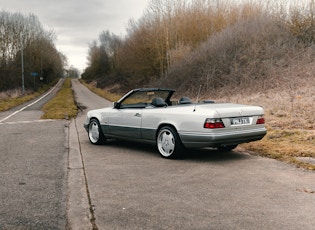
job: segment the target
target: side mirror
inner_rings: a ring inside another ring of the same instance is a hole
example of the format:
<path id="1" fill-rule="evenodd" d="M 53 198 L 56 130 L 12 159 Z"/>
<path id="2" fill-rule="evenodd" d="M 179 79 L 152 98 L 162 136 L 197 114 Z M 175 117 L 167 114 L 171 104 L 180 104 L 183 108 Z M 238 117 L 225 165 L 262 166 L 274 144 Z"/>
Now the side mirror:
<path id="1" fill-rule="evenodd" d="M 113 107 L 117 109 L 121 108 L 120 107 L 120 103 L 116 102 L 113 102 Z"/>

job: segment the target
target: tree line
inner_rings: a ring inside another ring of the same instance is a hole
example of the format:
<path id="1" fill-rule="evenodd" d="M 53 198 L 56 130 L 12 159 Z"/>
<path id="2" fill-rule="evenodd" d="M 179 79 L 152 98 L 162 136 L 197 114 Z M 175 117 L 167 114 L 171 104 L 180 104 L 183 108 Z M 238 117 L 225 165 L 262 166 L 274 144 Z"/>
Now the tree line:
<path id="1" fill-rule="evenodd" d="M 244 79 L 234 78 L 248 71 L 248 66 L 252 66 L 252 71 L 247 73 L 251 79 L 266 75 L 265 66 L 261 66 L 259 71 L 255 73 L 255 63 L 264 57 L 260 55 L 270 51 L 270 55 L 264 58 L 272 58 L 273 45 L 277 45 L 276 49 L 289 51 L 293 47 L 308 47 L 315 43 L 315 35 L 314 0 L 310 1 L 306 8 L 295 7 L 272 1 L 239 1 L 235 4 L 228 1 L 206 0 L 185 1 L 179 0 L 151 0 L 144 14 L 138 21 L 130 20 L 124 37 L 119 37 L 109 31 L 100 32 L 99 38 L 90 44 L 88 56 L 88 66 L 82 75 L 82 78 L 89 81 L 96 79 L 99 87 L 110 86 L 125 90 L 131 88 L 152 85 L 166 85 L 177 88 L 179 82 L 185 82 L 185 87 L 200 81 L 205 82 L 212 87 L 221 87 L 228 82 L 235 84 L 243 83 Z"/>
<path id="2" fill-rule="evenodd" d="M 24 74 L 24 85 L 26 89 L 36 89 L 42 84 L 47 84 L 62 76 L 63 74 L 63 69 L 66 62 L 66 57 L 57 50 L 54 43 L 56 38 L 54 32 L 45 30 L 36 16 L 32 14 L 26 15 L 19 13 L 12 13 L 5 11 L 0 11 L 0 91 L 15 89 L 21 87 L 22 71 Z"/>
<path id="3" fill-rule="evenodd" d="M 123 39 L 107 31 L 101 32 L 98 41 L 93 41 L 90 47 L 88 58 L 89 64 L 82 76 L 85 79 L 99 79 L 99 82 L 105 81 L 107 83 L 118 83 L 123 86 L 132 86 L 141 85 L 152 80 L 160 79 L 166 77 L 170 66 L 180 60 L 192 50 L 209 37 L 235 21 L 236 17 L 246 18 L 251 15 L 246 14 L 242 14 L 238 8 L 228 9 L 227 3 L 221 3 L 221 1 L 208 1 L 202 0 L 192 1 L 170 0 L 151 0 L 144 14 L 138 21 L 130 20 L 127 29 L 127 34 Z"/>

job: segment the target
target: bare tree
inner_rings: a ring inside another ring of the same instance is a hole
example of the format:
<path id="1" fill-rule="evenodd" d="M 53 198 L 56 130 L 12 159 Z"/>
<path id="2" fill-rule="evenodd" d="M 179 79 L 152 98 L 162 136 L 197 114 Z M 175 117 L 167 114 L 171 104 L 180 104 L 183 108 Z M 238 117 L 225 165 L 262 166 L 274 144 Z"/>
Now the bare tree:
<path id="1" fill-rule="evenodd" d="M 53 31 L 46 31 L 41 24 L 36 16 L 32 14 L 25 16 L 20 13 L 12 13 L 4 11 L 0 11 L 0 59 L 0 90 L 5 90 L 19 87 L 20 83 L 21 63 L 23 58 L 25 77 L 25 86 L 32 89 L 39 80 L 39 74 L 43 74 L 40 77 L 44 77 L 46 84 L 62 74 L 64 63 L 64 56 L 59 52 L 57 50 L 54 45 L 55 35 Z M 35 75 L 31 76 L 31 74 L 36 72 L 38 75 L 34 80 Z M 23 57 L 21 54 L 23 50 Z"/>

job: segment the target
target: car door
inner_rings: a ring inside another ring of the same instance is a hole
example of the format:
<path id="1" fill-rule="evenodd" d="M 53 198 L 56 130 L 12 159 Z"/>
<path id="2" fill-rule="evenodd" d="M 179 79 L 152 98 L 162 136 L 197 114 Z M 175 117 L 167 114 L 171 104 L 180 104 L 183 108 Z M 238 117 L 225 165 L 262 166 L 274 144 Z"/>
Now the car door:
<path id="1" fill-rule="evenodd" d="M 114 109 L 110 112 L 109 117 L 108 124 L 109 122 L 109 134 L 113 136 L 126 138 L 139 139 L 141 138 L 141 122 L 143 109 L 141 108 L 125 108 L 121 109 Z"/>

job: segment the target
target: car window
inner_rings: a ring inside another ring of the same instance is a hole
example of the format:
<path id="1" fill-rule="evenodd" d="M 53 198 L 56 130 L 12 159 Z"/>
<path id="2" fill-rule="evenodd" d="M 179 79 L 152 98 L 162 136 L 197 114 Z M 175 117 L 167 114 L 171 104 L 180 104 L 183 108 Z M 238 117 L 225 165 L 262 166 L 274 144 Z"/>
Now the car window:
<path id="1" fill-rule="evenodd" d="M 132 94 L 127 98 L 121 102 L 121 108 L 143 108 L 151 104 L 153 98 L 160 97 L 164 99 L 166 99 L 169 93 L 168 91 L 139 91 Z"/>

